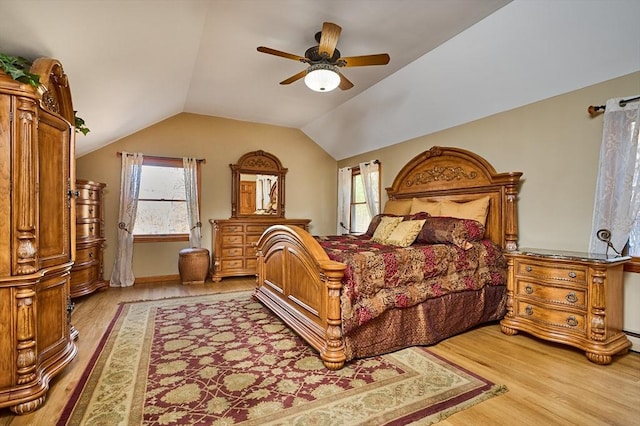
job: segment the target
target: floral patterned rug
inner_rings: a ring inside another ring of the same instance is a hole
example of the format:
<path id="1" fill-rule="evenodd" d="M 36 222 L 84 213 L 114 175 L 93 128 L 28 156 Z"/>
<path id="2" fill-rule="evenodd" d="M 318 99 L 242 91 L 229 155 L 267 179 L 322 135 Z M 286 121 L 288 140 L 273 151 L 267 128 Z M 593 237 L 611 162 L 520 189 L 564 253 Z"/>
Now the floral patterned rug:
<path id="1" fill-rule="evenodd" d="M 492 383 L 435 355 L 424 348 L 410 348 L 395 353 L 351 362 L 339 371 L 326 370 L 316 353 L 247 291 L 122 304 L 57 425 L 350 425 L 380 425 L 431 424 L 481 401 L 505 392 L 506 388 Z"/>

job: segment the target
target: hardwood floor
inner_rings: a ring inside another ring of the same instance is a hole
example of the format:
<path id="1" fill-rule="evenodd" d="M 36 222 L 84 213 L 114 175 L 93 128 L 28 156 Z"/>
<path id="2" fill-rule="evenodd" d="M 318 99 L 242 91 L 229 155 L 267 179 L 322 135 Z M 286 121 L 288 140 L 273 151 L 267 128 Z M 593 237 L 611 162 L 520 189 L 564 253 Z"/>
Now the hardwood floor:
<path id="1" fill-rule="evenodd" d="M 599 366 L 589 362 L 581 351 L 565 346 L 545 342 L 524 334 L 509 336 L 501 334 L 499 324 L 490 324 L 448 339 L 429 348 L 434 352 L 459 365 L 496 383 L 506 385 L 509 390 L 506 394 L 493 398 L 445 419 L 439 425 L 597 425 L 636 425 L 640 417 L 640 354 L 631 352 L 625 355 L 615 357 L 611 365 Z M 105 330 L 113 317 L 120 302 L 253 289 L 255 282 L 253 278 L 227 278 L 218 283 L 185 286 L 177 282 L 139 284 L 125 289 L 114 288 L 78 299 L 71 320 L 80 333 L 78 341 L 79 352 L 75 360 L 53 379 L 45 404 L 33 414 L 15 416 L 7 409 L 0 409 L 0 425 L 51 425 L 55 424 Z"/>

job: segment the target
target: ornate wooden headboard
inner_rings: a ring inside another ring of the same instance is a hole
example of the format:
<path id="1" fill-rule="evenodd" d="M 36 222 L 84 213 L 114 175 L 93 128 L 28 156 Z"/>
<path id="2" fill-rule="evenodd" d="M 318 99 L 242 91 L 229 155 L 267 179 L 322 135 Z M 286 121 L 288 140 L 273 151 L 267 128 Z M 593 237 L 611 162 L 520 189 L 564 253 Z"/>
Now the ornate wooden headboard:
<path id="1" fill-rule="evenodd" d="M 486 223 L 486 236 L 507 251 L 517 250 L 517 202 L 518 186 L 522 172 L 497 173 L 492 165 L 479 155 L 462 149 L 436 146 L 416 156 L 399 171 L 391 187 L 385 189 L 389 199 L 425 198 L 433 200 L 441 200 L 445 199 L 460 202 L 470 201 L 487 196 L 491 197 Z"/>

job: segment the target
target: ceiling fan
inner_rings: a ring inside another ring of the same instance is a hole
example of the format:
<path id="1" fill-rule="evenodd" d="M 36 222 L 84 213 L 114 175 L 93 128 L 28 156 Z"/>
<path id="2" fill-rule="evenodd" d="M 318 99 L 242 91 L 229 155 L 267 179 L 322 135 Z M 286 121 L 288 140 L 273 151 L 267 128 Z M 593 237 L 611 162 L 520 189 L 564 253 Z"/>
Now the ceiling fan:
<path id="1" fill-rule="evenodd" d="M 315 34 L 315 39 L 319 44 L 306 50 L 304 57 L 261 46 L 256 49 L 260 52 L 298 61 L 308 64 L 308 68 L 280 82 L 283 85 L 290 84 L 304 77 L 306 85 L 313 90 L 323 92 L 330 91 L 338 87 L 342 90 L 347 90 L 353 87 L 353 83 L 346 78 L 338 69 L 342 67 L 350 67 L 389 64 L 390 57 L 387 53 L 349 57 L 341 57 L 340 51 L 336 47 L 341 31 L 341 27 L 331 22 L 324 22 L 321 31 Z"/>

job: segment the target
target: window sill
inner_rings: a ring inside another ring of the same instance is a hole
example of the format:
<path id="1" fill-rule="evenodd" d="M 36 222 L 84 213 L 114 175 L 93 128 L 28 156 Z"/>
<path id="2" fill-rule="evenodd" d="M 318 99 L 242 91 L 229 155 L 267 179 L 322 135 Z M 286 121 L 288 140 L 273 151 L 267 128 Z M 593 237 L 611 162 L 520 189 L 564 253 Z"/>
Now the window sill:
<path id="1" fill-rule="evenodd" d="M 632 257 L 632 259 L 628 262 L 624 264 L 624 271 L 627 272 L 636 273 L 640 273 L 640 257 Z"/>
<path id="2" fill-rule="evenodd" d="M 170 234 L 166 235 L 134 235 L 134 243 L 149 243 L 164 242 L 168 242 L 189 241 L 189 234 Z"/>

